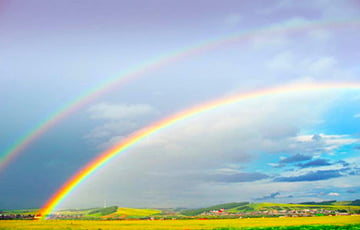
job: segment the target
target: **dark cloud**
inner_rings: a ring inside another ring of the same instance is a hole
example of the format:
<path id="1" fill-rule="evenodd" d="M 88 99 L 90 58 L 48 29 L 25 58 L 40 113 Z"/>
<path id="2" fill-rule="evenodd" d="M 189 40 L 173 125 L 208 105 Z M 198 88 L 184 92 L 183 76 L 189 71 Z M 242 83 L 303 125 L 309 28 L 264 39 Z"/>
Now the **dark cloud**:
<path id="1" fill-rule="evenodd" d="M 273 193 L 267 196 L 259 197 L 261 198 L 256 198 L 253 200 L 262 200 L 271 199 L 275 199 L 277 195 L 278 196 L 281 194 L 278 192 L 275 193 Z"/>
<path id="2" fill-rule="evenodd" d="M 345 167 L 351 165 L 349 163 L 343 160 L 340 160 L 335 163 L 341 164 Z"/>
<path id="3" fill-rule="evenodd" d="M 322 139 L 322 137 L 320 135 L 316 134 L 314 136 L 313 134 L 312 140 L 315 141 L 321 141 Z"/>
<path id="4" fill-rule="evenodd" d="M 354 189 L 349 189 L 345 192 L 350 193 L 356 193 L 356 190 Z"/>
<path id="5" fill-rule="evenodd" d="M 296 155 L 291 156 L 283 159 L 279 161 L 280 164 L 289 163 L 299 162 L 309 160 L 313 159 L 312 158 L 312 156 L 304 155 L 300 154 L 296 154 Z"/>
<path id="6" fill-rule="evenodd" d="M 240 182 L 250 182 L 259 180 L 264 179 L 269 177 L 268 175 L 260 173 L 256 173 L 256 172 L 254 173 L 238 173 L 227 175 L 217 175 L 214 177 L 213 177 L 216 181 L 221 182 L 233 183 Z"/>
<path id="7" fill-rule="evenodd" d="M 310 172 L 306 174 L 298 176 L 286 177 L 279 177 L 274 179 L 274 181 L 279 182 L 293 182 L 308 181 L 312 181 L 325 180 L 329 179 L 343 176 L 340 172 L 344 170 L 319 170 L 321 171 L 316 171 Z"/>
<path id="8" fill-rule="evenodd" d="M 298 164 L 295 165 L 298 166 L 302 168 L 312 167 L 323 166 L 331 165 L 332 164 L 328 161 L 330 160 L 324 159 L 315 159 L 317 160 L 310 161 L 306 163 Z"/>

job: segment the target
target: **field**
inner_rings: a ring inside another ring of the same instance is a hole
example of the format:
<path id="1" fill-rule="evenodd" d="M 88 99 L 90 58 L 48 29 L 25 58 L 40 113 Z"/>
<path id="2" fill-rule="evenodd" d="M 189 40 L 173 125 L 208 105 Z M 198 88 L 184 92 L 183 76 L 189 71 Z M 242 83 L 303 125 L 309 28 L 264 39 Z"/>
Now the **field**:
<path id="1" fill-rule="evenodd" d="M 334 228 L 326 228 L 327 225 L 331 225 L 342 226 L 351 224 L 355 226 L 346 229 L 360 229 L 360 216 L 331 216 L 327 217 L 308 217 L 286 218 L 265 218 L 235 219 L 203 220 L 158 220 L 154 221 L 148 220 L 125 220 L 121 221 L 81 220 L 49 220 L 43 221 L 21 220 L 6 220 L 0 221 L 0 229 L 122 229 L 126 230 L 145 229 L 232 229 L 281 226 L 320 225 L 318 229 L 336 229 Z M 272 229 L 270 228 L 259 228 L 262 229 Z M 299 228 L 303 230 L 308 228 Z M 288 229 L 282 227 L 280 229 Z"/>

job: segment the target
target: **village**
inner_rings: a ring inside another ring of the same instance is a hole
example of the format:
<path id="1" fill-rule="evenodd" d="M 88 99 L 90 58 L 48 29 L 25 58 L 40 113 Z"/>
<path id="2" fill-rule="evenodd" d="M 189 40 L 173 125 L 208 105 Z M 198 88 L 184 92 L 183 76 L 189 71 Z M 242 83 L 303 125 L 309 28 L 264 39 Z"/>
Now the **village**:
<path id="1" fill-rule="evenodd" d="M 337 216 L 360 215 L 349 212 L 345 210 L 339 210 L 317 209 L 301 209 L 279 210 L 274 209 L 268 210 L 264 210 L 248 212 L 240 212 L 236 213 L 232 212 L 227 212 L 223 207 L 222 209 L 207 211 L 209 212 L 204 212 L 200 215 L 203 216 L 219 216 L 226 217 L 237 216 L 241 218 L 242 217 L 300 217 L 323 216 Z"/>

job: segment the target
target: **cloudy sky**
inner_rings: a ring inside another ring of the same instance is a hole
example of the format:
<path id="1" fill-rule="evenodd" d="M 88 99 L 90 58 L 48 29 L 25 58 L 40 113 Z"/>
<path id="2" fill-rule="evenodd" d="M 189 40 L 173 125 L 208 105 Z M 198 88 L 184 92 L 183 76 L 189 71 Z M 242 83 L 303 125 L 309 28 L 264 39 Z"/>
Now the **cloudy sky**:
<path id="1" fill-rule="evenodd" d="M 341 1 L 321 0 L 290 1 L 186 0 L 182 1 L 166 0 L 95 0 L 91 1 L 81 0 L 1 0 L 0 5 L 0 149 L 3 154 L 36 126 L 80 97 L 110 81 L 121 81 L 125 73 L 137 73 L 135 77 L 127 77 L 125 83 L 111 85 L 110 89 L 88 100 L 29 144 L 0 171 L 0 209 L 41 207 L 61 185 L 88 162 L 103 151 L 117 144 L 137 130 L 177 112 L 221 97 L 291 84 L 360 83 L 360 46 L 360 2 L 356 0 Z M 360 196 L 360 90 L 338 89 L 332 90 L 305 91 L 266 96 L 220 107 L 174 124 L 140 141 L 99 170 L 73 192 L 59 208 L 78 208 L 102 206 L 105 200 L 110 204 L 133 207 L 197 207 L 226 202 L 242 201 L 261 202 L 292 202 L 334 200 L 354 200 Z M 145 64 L 151 67 L 142 70 Z"/>

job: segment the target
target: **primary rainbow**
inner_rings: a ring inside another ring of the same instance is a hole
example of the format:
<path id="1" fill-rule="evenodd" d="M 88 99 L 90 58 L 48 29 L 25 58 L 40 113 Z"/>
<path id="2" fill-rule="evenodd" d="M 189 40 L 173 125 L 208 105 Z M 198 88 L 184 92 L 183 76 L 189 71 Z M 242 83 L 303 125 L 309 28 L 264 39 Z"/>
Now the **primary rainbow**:
<path id="1" fill-rule="evenodd" d="M 267 36 L 281 32 L 302 31 L 319 29 L 324 28 L 332 28 L 348 26 L 358 26 L 360 22 L 360 18 L 352 18 L 354 19 L 330 21 L 318 21 L 310 23 L 293 24 L 278 26 L 280 25 L 274 25 L 264 28 L 257 29 L 209 40 L 204 41 L 194 46 L 178 50 L 169 54 L 163 55 L 156 59 L 139 65 L 134 68 L 124 72 L 119 76 L 111 78 L 95 87 L 85 92 L 77 98 L 69 102 L 36 125 L 29 131 L 14 143 L 0 155 L 0 172 L 13 159 L 29 145 L 37 139 L 50 128 L 75 111 L 87 104 L 95 98 L 102 94 L 103 94 L 118 86 L 122 86 L 127 82 L 152 71 L 154 71 L 166 65 L 196 54 L 202 53 L 212 49 L 260 35 Z"/>
<path id="2" fill-rule="evenodd" d="M 291 85 L 282 87 L 278 87 L 259 90 L 247 93 L 243 93 L 218 99 L 201 104 L 182 111 L 162 120 L 156 122 L 132 134 L 118 144 L 103 152 L 70 178 L 49 200 L 40 211 L 44 217 L 54 211 L 60 204 L 67 197 L 84 181 L 113 158 L 123 152 L 143 139 L 172 125 L 188 118 L 214 109 L 226 105 L 246 100 L 258 98 L 266 96 L 283 94 L 287 93 L 307 91 L 329 90 L 340 89 L 346 89 L 348 90 L 353 89 L 360 90 L 360 83 L 334 83 L 330 84 L 313 84 Z"/>

